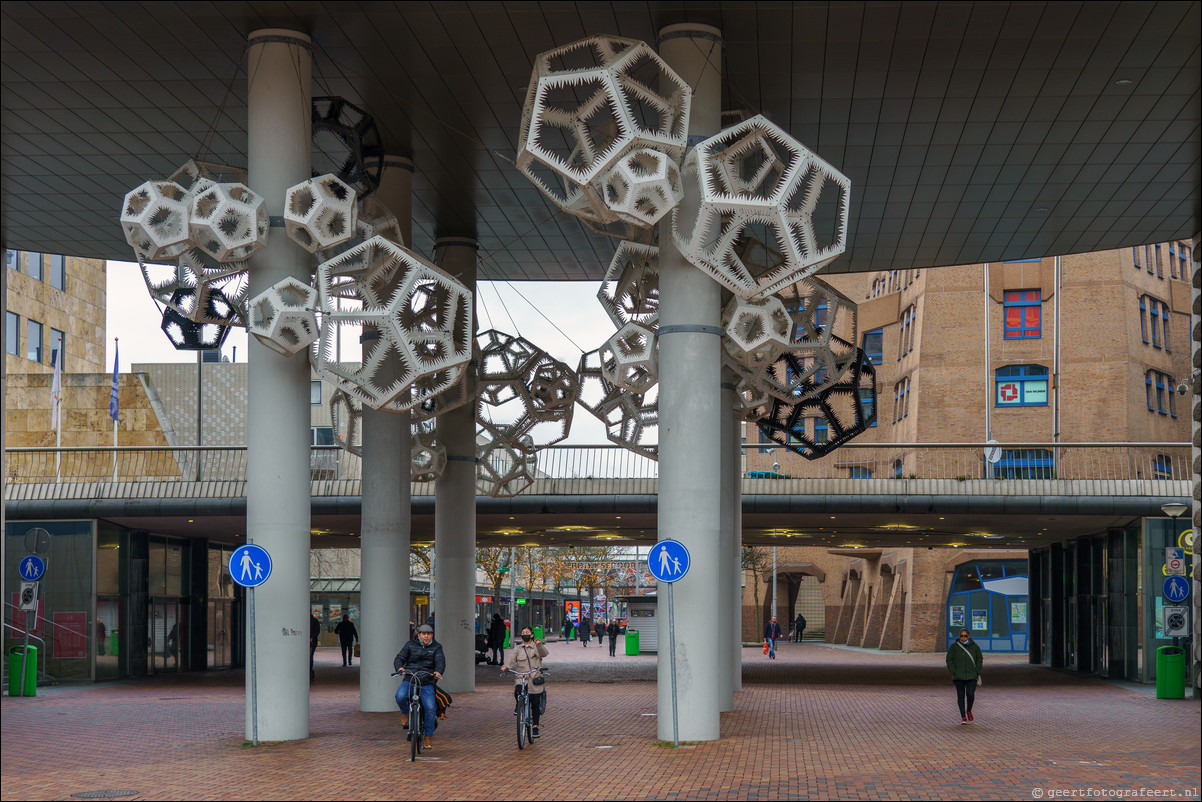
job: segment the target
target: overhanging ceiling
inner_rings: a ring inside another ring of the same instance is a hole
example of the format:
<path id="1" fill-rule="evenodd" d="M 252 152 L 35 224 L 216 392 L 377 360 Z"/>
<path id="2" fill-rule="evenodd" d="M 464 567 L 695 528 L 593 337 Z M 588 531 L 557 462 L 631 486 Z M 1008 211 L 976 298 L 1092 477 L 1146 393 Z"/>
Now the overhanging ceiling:
<path id="1" fill-rule="evenodd" d="M 341 95 L 373 112 L 391 151 L 414 159 L 414 246 L 427 254 L 436 235 L 475 235 L 481 246 L 480 278 L 527 280 L 600 279 L 614 245 L 553 208 L 512 165 L 524 91 L 535 54 L 590 34 L 609 33 L 652 41 L 663 25 L 692 20 L 721 28 L 725 38 L 725 109 L 768 116 L 849 176 L 853 187 L 848 251 L 829 272 L 939 266 L 1099 250 L 1189 237 L 1200 231 L 1200 8 L 1197 2 L 788 3 L 784 2 L 383 3 L 253 2 L 58 3 L 6 2 L 0 8 L 2 51 L 0 234 L 9 248 L 128 260 L 116 214 L 123 194 L 146 178 L 163 177 L 191 155 L 238 164 L 246 162 L 246 37 L 254 29 L 279 26 L 309 33 L 314 39 L 314 94 Z"/>

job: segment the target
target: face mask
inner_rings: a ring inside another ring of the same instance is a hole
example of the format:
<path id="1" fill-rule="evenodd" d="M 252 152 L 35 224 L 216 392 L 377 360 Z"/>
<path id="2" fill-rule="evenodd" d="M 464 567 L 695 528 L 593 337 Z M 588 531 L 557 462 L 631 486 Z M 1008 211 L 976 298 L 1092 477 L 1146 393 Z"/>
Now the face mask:
<path id="1" fill-rule="evenodd" d="M 528 642 L 532 640 L 532 635 L 528 634 L 522 634 L 521 637 L 524 642 Z"/>

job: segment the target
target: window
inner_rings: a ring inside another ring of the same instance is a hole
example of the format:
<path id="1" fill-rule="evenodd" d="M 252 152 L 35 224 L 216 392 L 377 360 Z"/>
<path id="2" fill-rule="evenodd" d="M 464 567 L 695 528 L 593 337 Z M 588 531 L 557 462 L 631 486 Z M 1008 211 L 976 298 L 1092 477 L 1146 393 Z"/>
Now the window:
<path id="1" fill-rule="evenodd" d="M 19 323 L 20 319 L 18 315 L 10 311 L 6 311 L 6 321 L 5 344 L 6 353 L 16 356 L 20 356 L 19 343 Z"/>
<path id="2" fill-rule="evenodd" d="M 1153 246 L 1153 259 L 1155 266 L 1155 271 L 1158 278 L 1163 278 L 1162 268 L 1161 247 L 1160 243 Z"/>
<path id="3" fill-rule="evenodd" d="M 915 306 L 912 304 L 902 312 L 899 336 L 899 345 L 898 358 L 899 360 L 913 349 L 913 328 L 916 315 Z"/>
<path id="4" fill-rule="evenodd" d="M 829 428 L 827 419 L 824 417 L 817 417 L 814 419 L 815 425 L 815 431 L 814 442 L 819 444 L 828 442 L 829 436 Z"/>
<path id="5" fill-rule="evenodd" d="M 999 368 L 996 372 L 995 406 L 1048 406 L 1048 368 L 1038 365 L 1012 365 Z"/>
<path id="6" fill-rule="evenodd" d="M 334 445 L 335 441 L 334 438 L 333 427 L 329 426 L 313 426 L 311 429 L 311 446 L 321 446 Z"/>
<path id="7" fill-rule="evenodd" d="M 893 463 L 893 474 L 894 478 L 903 478 L 903 460 L 900 458 L 896 458 Z"/>
<path id="8" fill-rule="evenodd" d="M 859 388 L 858 393 L 861 413 L 866 421 L 872 421 L 869 425 L 871 428 L 877 426 L 876 413 L 874 402 L 874 397 L 873 388 Z"/>
<path id="9" fill-rule="evenodd" d="M 1141 334 L 1144 343 L 1150 344 L 1155 348 L 1170 351 L 1169 342 L 1169 327 L 1170 313 L 1167 303 L 1148 295 L 1142 295 L 1139 299 Z"/>
<path id="10" fill-rule="evenodd" d="M 1054 478 L 1054 465 L 1052 451 L 1044 449 L 1010 449 L 1002 450 L 1000 460 L 994 465 L 993 474 L 995 478 L 1024 479 L 1047 479 Z"/>
<path id="11" fill-rule="evenodd" d="M 872 473 L 871 469 L 865 466 L 848 466 L 848 478 L 857 479 L 872 479 Z"/>
<path id="12" fill-rule="evenodd" d="M 65 257 L 61 255 L 52 255 L 50 258 L 50 278 L 51 286 L 56 289 L 65 291 L 66 285 Z"/>
<path id="13" fill-rule="evenodd" d="M 1133 264 L 1135 268 L 1140 269 L 1142 268 L 1141 261 L 1141 247 L 1132 247 L 1132 254 Z"/>
<path id="14" fill-rule="evenodd" d="M 63 361 L 59 363 L 59 369 L 65 372 L 65 337 L 64 333 L 51 327 L 50 332 L 50 340 L 48 346 L 50 353 L 52 366 L 58 358 L 57 354 L 61 350 L 63 356 Z"/>
<path id="15" fill-rule="evenodd" d="M 910 382 L 909 378 L 907 377 L 895 384 L 894 396 L 895 404 L 893 422 L 896 423 L 908 415 L 908 393 Z"/>
<path id="16" fill-rule="evenodd" d="M 19 253 L 15 251 L 6 249 L 5 253 L 6 265 L 7 269 L 10 269 L 19 271 L 20 267 L 19 260 Z"/>
<path id="17" fill-rule="evenodd" d="M 1168 257 L 1171 276 L 1182 280 L 1189 280 L 1189 275 L 1188 268 L 1190 256 L 1189 243 L 1179 241 L 1168 243 Z"/>
<path id="18" fill-rule="evenodd" d="M 311 380 L 310 385 L 310 404 L 314 406 L 320 406 L 322 402 L 322 382 L 319 380 Z"/>
<path id="19" fill-rule="evenodd" d="M 1145 375 L 1147 409 L 1156 413 L 1176 418 L 1174 395 L 1175 384 L 1171 376 L 1154 370 L 1148 370 Z"/>
<path id="20" fill-rule="evenodd" d="M 1168 455 L 1162 454 L 1156 456 L 1153 461 L 1153 478 L 1157 480 L 1169 480 L 1173 478 L 1173 472 L 1171 459 Z"/>
<path id="21" fill-rule="evenodd" d="M 879 328 L 874 330 L 864 333 L 862 340 L 862 348 L 871 363 L 875 365 L 882 365 L 883 351 L 883 329 Z"/>
<path id="22" fill-rule="evenodd" d="M 41 363 L 43 352 L 43 329 L 42 324 L 34 321 L 27 321 L 26 358 L 32 361 Z"/>
<path id="23" fill-rule="evenodd" d="M 29 253 L 26 255 L 27 265 L 27 272 L 30 277 L 38 281 L 43 281 L 43 262 L 41 253 Z"/>
<path id="24" fill-rule="evenodd" d="M 1028 290 L 1006 291 L 1004 295 L 1004 338 L 1023 338 L 1032 339 L 1041 337 L 1041 290 Z"/>
<path id="25" fill-rule="evenodd" d="M 764 444 L 774 443 L 767 433 L 757 427 L 757 429 L 759 436 L 759 443 Z M 768 448 L 761 448 L 757 450 L 760 453 L 768 453 L 772 450 Z"/>

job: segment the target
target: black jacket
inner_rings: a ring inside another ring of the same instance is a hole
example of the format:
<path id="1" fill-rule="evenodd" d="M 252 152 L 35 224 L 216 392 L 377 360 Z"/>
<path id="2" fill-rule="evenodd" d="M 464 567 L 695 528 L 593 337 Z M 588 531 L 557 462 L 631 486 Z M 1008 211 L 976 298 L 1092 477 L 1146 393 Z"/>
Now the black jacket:
<path id="1" fill-rule="evenodd" d="M 616 640 L 616 639 L 620 633 L 620 628 L 617 622 L 613 620 L 611 621 L 606 629 L 606 633 L 611 640 Z"/>
<path id="2" fill-rule="evenodd" d="M 437 673 L 442 674 L 445 670 L 445 659 L 442 645 L 433 639 L 428 646 L 422 644 L 419 638 L 415 637 L 404 645 L 401 650 L 394 659 L 394 671 L 398 671 L 403 667 L 416 672 Z"/>
<path id="3" fill-rule="evenodd" d="M 502 648 L 504 643 L 506 630 L 504 623 L 500 620 L 493 620 L 489 625 L 487 633 L 487 642 L 489 648 Z"/>
<path id="4" fill-rule="evenodd" d="M 336 625 L 334 632 L 339 636 L 340 642 L 348 644 L 358 639 L 358 634 L 355 625 L 349 620 L 345 620 Z"/>

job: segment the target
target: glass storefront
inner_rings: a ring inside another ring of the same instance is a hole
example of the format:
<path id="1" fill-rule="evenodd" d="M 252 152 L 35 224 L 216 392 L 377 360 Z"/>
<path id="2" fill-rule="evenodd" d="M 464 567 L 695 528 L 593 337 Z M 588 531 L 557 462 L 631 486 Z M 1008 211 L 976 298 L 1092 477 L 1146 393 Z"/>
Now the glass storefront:
<path id="1" fill-rule="evenodd" d="M 961 628 L 967 628 L 983 652 L 1026 652 L 1028 647 L 1028 562 L 1021 560 L 1006 561 L 976 561 L 957 566 L 947 601 L 947 622 L 946 645 L 950 645 L 957 637 Z"/>

